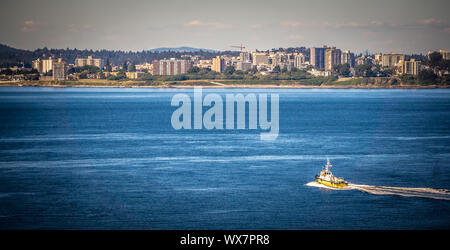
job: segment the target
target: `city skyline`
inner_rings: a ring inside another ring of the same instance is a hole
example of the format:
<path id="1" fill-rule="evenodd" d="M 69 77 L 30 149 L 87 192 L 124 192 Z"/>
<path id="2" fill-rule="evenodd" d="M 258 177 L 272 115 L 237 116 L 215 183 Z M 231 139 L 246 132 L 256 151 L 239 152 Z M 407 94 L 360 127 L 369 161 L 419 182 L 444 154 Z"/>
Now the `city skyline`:
<path id="1" fill-rule="evenodd" d="M 323 45 L 334 46 L 359 53 L 368 50 L 372 53 L 425 53 L 429 50 L 449 49 L 450 39 L 450 17 L 446 14 L 450 5 L 447 1 L 433 0 L 427 2 L 398 0 L 393 2 L 383 0 L 374 2 L 345 0 L 341 1 L 252 1 L 180 1 L 176 0 L 164 1 L 89 1 L 25 1 L 20 5 L 12 1 L 4 1 L 3 6 L 8 12 L 2 14 L 0 27 L 4 31 L 0 42 L 13 47 L 31 50 L 44 47 L 55 48 L 99 49 L 140 51 L 163 47 L 173 47 L 186 46 L 198 48 L 221 50 L 232 50 L 231 45 L 245 44 L 247 50 L 264 50 L 281 47 L 319 47 Z"/>

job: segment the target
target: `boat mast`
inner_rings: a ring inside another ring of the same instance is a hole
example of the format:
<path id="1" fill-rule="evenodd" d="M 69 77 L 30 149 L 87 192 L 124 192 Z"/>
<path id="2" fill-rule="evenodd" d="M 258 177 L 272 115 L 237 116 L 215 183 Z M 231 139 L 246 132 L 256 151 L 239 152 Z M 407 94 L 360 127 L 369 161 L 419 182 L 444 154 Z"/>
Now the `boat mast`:
<path id="1" fill-rule="evenodd" d="M 327 158 L 326 171 L 328 172 L 329 171 L 329 167 L 332 167 L 332 164 L 331 166 L 328 156 Z"/>

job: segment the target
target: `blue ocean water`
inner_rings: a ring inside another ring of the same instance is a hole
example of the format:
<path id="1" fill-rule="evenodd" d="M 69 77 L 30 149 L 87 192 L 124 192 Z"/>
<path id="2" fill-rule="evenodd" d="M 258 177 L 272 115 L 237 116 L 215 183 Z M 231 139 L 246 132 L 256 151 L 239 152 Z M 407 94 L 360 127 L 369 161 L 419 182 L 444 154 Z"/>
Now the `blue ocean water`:
<path id="1" fill-rule="evenodd" d="M 415 193 L 406 189 L 395 194 L 377 193 L 374 186 L 421 188 L 434 188 L 427 193 L 439 192 L 445 198 L 450 187 L 450 90 L 389 90 L 203 89 L 203 93 L 231 94 L 266 93 L 280 95 L 280 134 L 275 141 L 260 141 L 260 130 L 173 130 L 170 121 L 174 108 L 170 104 L 173 95 L 180 93 L 193 94 L 192 89 L 63 88 L 16 88 L 2 87 L 0 91 L 0 229 L 15 229 L 450 229 L 450 200 L 410 195 Z M 334 165 L 333 172 L 352 183 L 372 187 L 370 193 L 359 190 L 331 190 L 307 185 L 321 169 L 328 156 Z"/>

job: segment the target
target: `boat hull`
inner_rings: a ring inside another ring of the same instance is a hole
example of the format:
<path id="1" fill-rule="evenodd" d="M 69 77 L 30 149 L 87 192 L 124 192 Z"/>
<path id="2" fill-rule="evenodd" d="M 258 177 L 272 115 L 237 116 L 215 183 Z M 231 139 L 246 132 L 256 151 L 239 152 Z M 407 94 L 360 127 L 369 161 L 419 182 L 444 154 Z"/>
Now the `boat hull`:
<path id="1" fill-rule="evenodd" d="M 348 186 L 348 183 L 347 182 L 337 183 L 332 182 L 323 180 L 319 178 L 316 178 L 317 182 L 319 182 L 319 183 L 324 185 L 327 186 L 335 188 L 340 188 Z"/>

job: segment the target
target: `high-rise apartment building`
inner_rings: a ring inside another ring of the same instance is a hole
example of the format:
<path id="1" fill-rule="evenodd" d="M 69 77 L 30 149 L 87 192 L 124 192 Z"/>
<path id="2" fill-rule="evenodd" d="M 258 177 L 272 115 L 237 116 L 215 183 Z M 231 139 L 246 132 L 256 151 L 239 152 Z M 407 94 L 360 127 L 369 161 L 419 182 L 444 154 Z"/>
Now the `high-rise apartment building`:
<path id="1" fill-rule="evenodd" d="M 321 48 L 314 47 L 310 49 L 310 64 L 315 68 L 319 70 L 323 70 L 325 67 L 325 52 L 327 48 L 327 46 L 324 46 Z"/>
<path id="2" fill-rule="evenodd" d="M 380 65 L 382 62 L 382 54 L 375 54 L 374 58 L 375 64 L 376 64 Z"/>
<path id="3" fill-rule="evenodd" d="M 371 57 L 367 56 L 360 56 L 362 57 L 355 58 L 355 61 L 356 65 L 373 64 L 374 62 L 374 61 Z"/>
<path id="4" fill-rule="evenodd" d="M 408 60 L 410 61 L 403 61 L 405 60 L 400 61 L 400 65 L 399 72 L 402 74 L 414 75 L 418 75 L 418 74 L 420 70 L 420 62 L 413 59 Z"/>
<path id="5" fill-rule="evenodd" d="M 252 61 L 251 54 L 248 52 L 240 52 L 240 61 L 243 62 L 250 62 Z"/>
<path id="6" fill-rule="evenodd" d="M 42 60 L 39 58 L 37 59 L 32 62 L 32 67 L 38 71 L 39 73 L 44 74 L 50 71 L 51 70 L 53 70 L 53 63 L 58 61 L 56 59 L 52 59 L 52 57 L 47 58 L 49 59 L 42 59 Z"/>
<path id="7" fill-rule="evenodd" d="M 219 73 L 224 71 L 226 67 L 225 60 L 220 56 L 216 56 L 216 57 L 212 59 L 212 66 L 211 70 Z"/>
<path id="8" fill-rule="evenodd" d="M 42 71 L 42 61 L 39 57 L 38 59 L 32 61 L 32 68 L 35 69 L 40 73 L 42 73 L 43 69 Z"/>
<path id="9" fill-rule="evenodd" d="M 397 66 L 397 64 L 401 61 L 405 59 L 405 56 L 402 54 L 383 54 L 382 56 L 382 60 L 381 65 L 384 67 L 392 67 Z"/>
<path id="10" fill-rule="evenodd" d="M 443 59 L 446 60 L 450 60 L 450 51 L 444 50 L 440 50 L 440 54 L 441 54 Z"/>
<path id="11" fill-rule="evenodd" d="M 170 59 L 156 60 L 153 61 L 153 70 L 152 74 L 155 75 L 173 75 L 186 74 L 189 70 L 191 66 L 190 62 L 186 60 L 181 60 L 173 58 Z"/>
<path id="12" fill-rule="evenodd" d="M 340 49 L 336 49 L 336 47 L 330 47 L 325 50 L 325 70 L 330 71 L 332 71 L 334 66 L 337 65 L 341 64 L 341 51 Z"/>
<path id="13" fill-rule="evenodd" d="M 355 59 L 354 54 L 348 50 L 343 52 L 342 51 L 341 58 L 341 64 L 349 64 L 349 66 L 353 68 L 355 65 Z"/>
<path id="14" fill-rule="evenodd" d="M 304 54 L 300 53 L 294 56 L 294 67 L 300 69 L 305 67 L 306 61 L 306 56 Z"/>
<path id="15" fill-rule="evenodd" d="M 101 69 L 103 69 L 104 65 L 104 59 L 92 58 L 92 56 L 88 56 L 88 58 L 77 58 L 75 61 L 75 63 L 76 67 L 91 66 L 95 66 Z"/>
<path id="16" fill-rule="evenodd" d="M 251 69 L 252 67 L 252 63 L 250 62 L 244 62 L 238 61 L 240 62 L 237 62 L 236 66 L 237 66 L 236 68 L 237 70 L 246 71 Z"/>
<path id="17" fill-rule="evenodd" d="M 269 64 L 269 55 L 266 53 L 253 53 L 252 58 L 253 65 L 257 66 L 259 65 L 263 65 L 268 66 Z"/>
<path id="18" fill-rule="evenodd" d="M 53 63 L 57 61 L 51 57 L 50 57 L 47 59 L 42 60 L 42 73 L 45 73 L 51 71 L 49 70 L 53 70 Z"/>
<path id="19" fill-rule="evenodd" d="M 54 80 L 66 80 L 67 67 L 66 63 L 61 60 L 61 57 L 58 61 L 53 63 L 53 67 L 52 78 Z"/>

